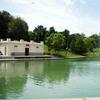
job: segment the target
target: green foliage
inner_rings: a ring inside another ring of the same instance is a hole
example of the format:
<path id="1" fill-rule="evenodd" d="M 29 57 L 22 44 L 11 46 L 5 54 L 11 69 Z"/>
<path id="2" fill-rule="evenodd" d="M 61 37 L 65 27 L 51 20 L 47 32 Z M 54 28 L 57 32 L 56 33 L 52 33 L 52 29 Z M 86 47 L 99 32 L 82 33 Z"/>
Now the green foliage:
<path id="1" fill-rule="evenodd" d="M 70 44 L 70 50 L 75 53 L 78 54 L 82 55 L 87 52 L 87 50 L 86 46 L 84 42 L 84 37 L 82 35 L 78 34 L 74 34 L 74 36 Z"/>
<path id="2" fill-rule="evenodd" d="M 52 27 L 54 26 L 50 27 L 48 33 L 49 33 L 49 37 L 52 33 L 56 33 L 56 31 L 54 27 Z"/>
<path id="3" fill-rule="evenodd" d="M 29 40 L 33 40 L 34 36 L 33 38 L 33 32 L 32 31 L 28 31 Z"/>
<path id="4" fill-rule="evenodd" d="M 17 19 L 14 19 L 9 23 L 8 28 L 8 35 L 11 39 L 16 40 L 22 39 L 27 40 L 28 40 L 28 27 L 27 23 L 20 18 L 15 18 Z"/>
<path id="5" fill-rule="evenodd" d="M 95 34 L 93 34 L 93 35 L 89 37 L 93 38 L 93 47 L 96 48 L 100 48 L 100 33 L 99 35 Z"/>
<path id="6" fill-rule="evenodd" d="M 8 30 L 8 25 L 12 18 L 12 17 L 9 13 L 5 11 L 1 11 L 0 14 L 0 38 L 6 39 L 7 38 Z"/>
<path id="7" fill-rule="evenodd" d="M 66 50 L 61 50 L 58 52 L 53 51 L 55 50 L 48 50 L 48 46 L 46 45 L 44 45 L 44 52 L 47 54 L 55 55 L 55 56 L 67 58 L 77 58 L 84 57 L 84 56 L 73 53 L 69 51 L 66 52 Z"/>
<path id="8" fill-rule="evenodd" d="M 68 41 L 69 47 L 70 48 L 71 43 L 73 40 L 80 39 L 78 38 L 84 39 L 86 37 L 82 34 L 77 33 L 75 34 L 69 35 Z"/>
<path id="9" fill-rule="evenodd" d="M 16 40 L 23 39 L 28 40 L 28 26 L 26 22 L 20 18 L 15 18 L 12 16 L 6 11 L 1 11 L 0 14 L 0 38 L 4 39 L 9 38 L 13 39 L 11 40 Z"/>
<path id="10" fill-rule="evenodd" d="M 66 49 L 67 48 L 68 50 L 68 45 L 69 33 L 70 33 L 69 30 L 66 29 L 62 32 L 60 33 L 63 34 L 65 38 L 65 42 L 64 49 Z"/>
<path id="11" fill-rule="evenodd" d="M 61 50 L 64 46 L 65 40 L 64 42 L 65 38 L 62 34 L 58 33 L 60 34 L 54 33 L 56 34 L 51 34 L 46 40 L 45 42 L 46 44 L 49 48 L 49 50 L 54 49 L 56 51 L 57 51 Z"/>
<path id="12" fill-rule="evenodd" d="M 52 43 L 53 39 L 53 35 L 50 35 L 49 38 L 48 36 L 45 42 L 45 43 L 48 47 L 48 51 L 49 51 L 53 48 Z"/>
<path id="13" fill-rule="evenodd" d="M 53 38 L 52 45 L 55 51 L 57 51 L 61 50 L 64 46 L 65 40 L 64 42 L 65 38 L 62 34 L 59 34 L 55 33 L 54 35 L 53 33 Z"/>
<path id="14" fill-rule="evenodd" d="M 33 31 L 33 40 L 37 42 L 44 41 L 47 33 L 46 28 L 41 25 L 40 25 L 36 27 L 35 28 Z"/>
<path id="15" fill-rule="evenodd" d="M 94 39 L 90 37 L 88 37 L 84 39 L 84 40 L 88 53 L 89 51 L 93 52 L 94 46 L 93 45 Z"/>
<path id="16" fill-rule="evenodd" d="M 48 31 L 47 28 L 41 25 L 39 25 L 32 31 L 34 32 L 30 31 L 28 33 L 28 26 L 26 22 L 22 19 L 18 17 L 19 18 L 16 18 L 11 15 L 6 11 L 0 11 L 0 38 L 4 39 L 9 38 L 11 38 L 13 40 L 18 40 L 22 39 L 26 40 L 30 41 L 28 40 L 33 40 L 37 42 L 44 41 L 44 42 L 48 47 L 49 50 L 60 51 L 62 49 L 66 51 L 67 49 L 67 52 L 72 51 L 74 53 L 83 55 L 84 53 L 93 51 L 96 48 L 100 48 L 100 33 L 99 35 L 95 34 L 91 35 L 93 36 L 87 37 L 82 33 L 79 34 L 79 33 L 69 35 L 70 31 L 66 29 L 65 30 L 61 32 L 57 32 L 54 27 L 50 27 Z"/>

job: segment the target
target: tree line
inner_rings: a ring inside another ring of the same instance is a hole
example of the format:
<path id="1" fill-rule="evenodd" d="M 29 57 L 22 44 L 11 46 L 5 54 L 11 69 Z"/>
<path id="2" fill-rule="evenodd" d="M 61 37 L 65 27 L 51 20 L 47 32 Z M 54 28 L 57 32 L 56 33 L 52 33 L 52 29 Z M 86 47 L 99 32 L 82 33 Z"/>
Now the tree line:
<path id="1" fill-rule="evenodd" d="M 88 37 L 84 36 L 86 35 L 82 33 L 78 33 L 70 34 L 70 31 L 67 29 L 63 30 L 65 31 L 60 32 L 56 31 L 54 27 L 50 27 L 47 31 L 47 28 L 42 25 L 39 25 L 32 30 L 34 31 L 28 31 L 28 26 L 27 22 L 25 22 L 22 18 L 18 17 L 16 17 L 12 16 L 9 12 L 5 11 L 0 11 L 0 38 L 2 39 L 11 38 L 13 40 L 18 40 L 23 39 L 28 41 L 33 40 L 36 42 L 39 42 L 44 41 L 44 42 L 48 47 L 48 49 L 49 51 L 53 49 L 53 50 L 57 51 L 64 50 L 70 51 L 74 53 L 82 55 L 89 51 L 93 52 L 94 48 L 100 48 L 100 34 L 98 35 L 99 34 L 94 34 Z"/>

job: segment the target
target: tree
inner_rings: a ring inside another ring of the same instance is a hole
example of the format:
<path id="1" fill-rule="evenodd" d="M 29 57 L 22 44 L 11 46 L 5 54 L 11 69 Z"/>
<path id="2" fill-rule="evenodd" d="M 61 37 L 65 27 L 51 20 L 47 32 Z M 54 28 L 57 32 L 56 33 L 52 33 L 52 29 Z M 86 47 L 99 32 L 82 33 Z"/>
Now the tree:
<path id="1" fill-rule="evenodd" d="M 51 33 L 49 34 L 56 33 L 55 28 L 53 26 L 49 28 L 49 33 Z"/>
<path id="2" fill-rule="evenodd" d="M 26 22 L 20 18 L 18 17 L 19 18 L 15 18 L 9 23 L 8 28 L 8 37 L 9 37 L 14 40 L 18 40 L 22 39 L 26 40 L 30 39 L 28 37 L 28 26 Z"/>
<path id="3" fill-rule="evenodd" d="M 34 39 L 33 32 L 32 31 L 28 31 L 29 40 L 34 40 L 33 37 Z"/>
<path id="4" fill-rule="evenodd" d="M 69 32 L 70 34 L 69 30 L 66 29 L 62 32 L 60 33 L 63 34 L 65 37 L 65 44 L 64 49 L 66 49 L 67 48 L 68 50 L 68 44 Z"/>
<path id="5" fill-rule="evenodd" d="M 73 53 L 74 53 L 82 55 L 87 52 L 87 50 L 86 46 L 84 42 L 84 37 L 82 35 L 78 34 L 74 34 L 73 37 L 72 41 L 71 39 L 70 48 Z"/>
<path id="6" fill-rule="evenodd" d="M 91 36 L 89 37 L 92 38 L 93 38 L 93 47 L 95 48 L 99 48 L 100 46 L 100 35 L 94 34 Z"/>
<path id="7" fill-rule="evenodd" d="M 10 15 L 11 14 L 6 11 L 1 11 L 0 14 L 0 38 L 6 39 L 7 38 L 8 30 L 8 25 L 11 20 L 12 20 L 12 16 Z"/>
<path id="8" fill-rule="evenodd" d="M 52 51 L 50 50 L 53 49 L 52 43 L 53 39 L 53 35 L 50 35 L 50 36 L 46 38 L 45 43 L 48 47 L 48 51 Z"/>
<path id="9" fill-rule="evenodd" d="M 39 42 L 44 41 L 46 37 L 46 32 L 47 34 L 46 28 L 41 25 L 39 25 L 36 27 L 35 28 L 33 31 L 34 41 Z"/>
<path id="10" fill-rule="evenodd" d="M 68 42 L 68 47 L 70 48 L 71 43 L 74 39 L 74 41 L 79 38 L 84 39 L 85 37 L 85 35 L 77 33 L 69 35 Z"/>
<path id="11" fill-rule="evenodd" d="M 94 39 L 90 37 L 88 37 L 84 39 L 85 44 L 87 49 L 87 51 L 93 51 L 94 46 L 93 45 Z"/>
<path id="12" fill-rule="evenodd" d="M 46 40 L 46 42 L 45 42 L 49 49 L 54 49 L 56 51 L 60 51 L 64 46 L 65 40 L 64 42 L 65 38 L 62 34 L 58 33 L 60 34 L 55 33 L 53 34 L 51 34 Z"/>

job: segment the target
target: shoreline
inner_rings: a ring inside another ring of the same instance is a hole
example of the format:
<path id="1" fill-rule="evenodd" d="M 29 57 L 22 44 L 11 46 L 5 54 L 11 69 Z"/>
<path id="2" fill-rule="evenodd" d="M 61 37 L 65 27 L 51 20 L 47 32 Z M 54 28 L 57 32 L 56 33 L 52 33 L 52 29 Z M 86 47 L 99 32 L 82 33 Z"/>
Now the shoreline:
<path id="1" fill-rule="evenodd" d="M 44 55 L 40 56 L 11 56 L 7 57 L 9 56 L 4 56 L 0 57 L 0 61 L 33 61 L 46 60 L 57 60 L 70 59 L 75 59 L 89 57 L 98 57 L 96 56 L 80 56 L 82 55 L 74 56 L 62 57 L 51 55 Z"/>
<path id="2" fill-rule="evenodd" d="M 6 57 L 2 56 L 4 57 L 0 57 L 0 61 L 32 61 L 45 60 L 60 60 L 65 59 L 63 57 L 59 57 L 50 55 L 44 55 L 40 56 L 16 56 Z"/>
<path id="3" fill-rule="evenodd" d="M 80 98 L 55 98 L 57 99 L 53 98 L 41 99 L 32 99 L 35 100 L 100 100 L 100 97 L 82 97 Z"/>

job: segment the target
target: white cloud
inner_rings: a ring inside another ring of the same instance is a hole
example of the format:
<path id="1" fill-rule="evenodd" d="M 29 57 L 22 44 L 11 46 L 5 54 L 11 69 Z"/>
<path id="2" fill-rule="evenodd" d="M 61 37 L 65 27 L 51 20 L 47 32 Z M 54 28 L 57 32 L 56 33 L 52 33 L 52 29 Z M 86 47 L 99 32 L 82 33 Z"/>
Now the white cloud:
<path id="1" fill-rule="evenodd" d="M 17 10 L 12 14 L 19 16 L 20 16 L 25 19 L 28 23 L 30 28 L 29 29 L 31 30 L 38 25 L 44 25 L 46 27 L 54 26 L 58 31 L 61 31 L 65 29 L 66 28 L 70 30 L 72 34 L 73 33 L 80 32 L 89 33 L 89 34 L 94 32 L 98 32 L 100 31 L 99 27 L 100 27 L 99 21 L 96 19 L 95 19 L 90 16 L 87 17 L 86 15 L 79 16 L 75 14 L 74 10 L 73 10 L 70 8 L 76 4 L 74 3 L 80 2 L 81 4 L 85 4 L 89 1 L 83 0 L 4 0 L 7 2 L 13 4 L 11 5 L 15 5 L 15 8 L 13 8 Z"/>
<path id="2" fill-rule="evenodd" d="M 88 1 L 89 0 L 79 0 L 81 4 L 86 4 Z"/>
<path id="3" fill-rule="evenodd" d="M 80 21 L 80 27 L 79 28 L 80 32 L 88 33 L 85 35 L 90 35 L 95 33 L 99 33 L 100 31 L 100 24 L 98 19 L 88 16 L 85 16 L 79 19 Z"/>
<path id="4" fill-rule="evenodd" d="M 18 3 L 19 6 L 19 2 L 20 4 L 19 8 L 16 9 L 21 9 L 20 12 L 17 12 L 16 15 L 18 15 L 24 18 L 28 23 L 30 27 L 30 30 L 32 30 L 35 25 L 42 24 L 49 27 L 51 26 L 55 26 L 56 29 L 59 30 L 59 31 L 64 29 L 65 28 L 69 28 L 71 30 L 76 30 L 78 25 L 78 21 L 76 17 L 73 13 L 70 12 L 69 7 L 62 5 L 61 6 L 59 2 L 58 4 L 58 0 L 41 0 L 43 1 L 39 0 L 35 1 L 36 0 L 31 0 L 31 2 L 35 2 L 34 5 L 30 4 L 29 4 L 28 0 L 22 0 L 21 3 L 19 0 L 17 1 L 12 0 L 14 4 L 15 3 Z M 70 6 L 68 5 L 72 4 L 72 0 L 68 0 L 68 1 L 66 0 L 67 5 Z M 22 6 L 22 4 L 25 4 L 25 7 Z M 63 4 L 64 2 L 63 0 L 63 2 L 61 1 Z"/>
<path id="5" fill-rule="evenodd" d="M 64 0 L 64 3 L 68 6 L 73 5 L 75 1 L 76 0 Z"/>
<path id="6" fill-rule="evenodd" d="M 27 4 L 34 1 L 35 0 L 4 0 L 11 3 L 12 3 L 25 4 Z"/>

